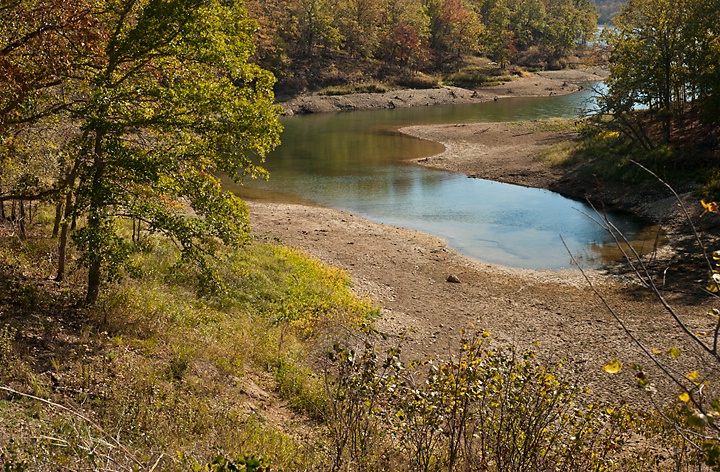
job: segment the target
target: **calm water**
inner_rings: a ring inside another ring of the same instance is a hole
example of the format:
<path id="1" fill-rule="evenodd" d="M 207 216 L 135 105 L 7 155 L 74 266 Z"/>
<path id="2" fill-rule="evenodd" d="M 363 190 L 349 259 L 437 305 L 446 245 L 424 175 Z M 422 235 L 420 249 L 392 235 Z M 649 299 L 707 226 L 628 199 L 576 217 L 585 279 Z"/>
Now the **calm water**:
<path id="1" fill-rule="evenodd" d="M 554 270 L 571 266 L 570 258 L 561 240 L 561 235 L 572 252 L 588 266 L 600 267 L 615 255 L 614 245 L 605 232 L 585 214 L 593 211 L 582 203 L 570 200 L 552 192 L 489 181 L 403 163 L 407 159 L 430 156 L 443 151 L 442 145 L 399 134 L 398 127 L 417 124 L 456 123 L 529 120 L 559 116 L 576 116 L 589 106 L 590 91 L 567 96 L 535 98 L 514 98 L 479 104 L 300 116 L 285 119 L 281 146 L 268 158 L 267 167 L 271 175 L 270 182 L 247 181 L 243 186 L 231 186 L 242 198 L 307 203 L 338 208 L 378 222 L 420 230 L 446 239 L 451 247 L 480 260 L 515 267 Z M 652 246 L 655 235 L 654 229 L 639 221 L 620 215 L 613 215 L 612 219 L 625 233 Z"/>

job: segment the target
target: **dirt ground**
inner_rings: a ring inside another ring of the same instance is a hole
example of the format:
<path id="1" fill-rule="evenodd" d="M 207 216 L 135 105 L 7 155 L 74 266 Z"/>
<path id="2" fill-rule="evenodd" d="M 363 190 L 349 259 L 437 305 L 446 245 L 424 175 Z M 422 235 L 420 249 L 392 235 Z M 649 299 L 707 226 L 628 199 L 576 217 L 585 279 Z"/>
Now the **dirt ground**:
<path id="1" fill-rule="evenodd" d="M 377 329 L 391 336 L 406 335 L 404 352 L 419 357 L 446 357 L 449 346 L 456 346 L 462 329 L 490 330 L 494 342 L 535 349 L 544 360 L 568 359 L 566 368 L 599 397 L 634 402 L 647 398 L 636 386 L 634 370 L 626 368 L 614 377 L 602 371 L 603 366 L 615 357 L 628 366 L 634 363 L 644 367 L 660 391 L 675 392 L 633 343 L 578 270 L 550 271 L 531 271 L 488 264 L 456 253 L 441 239 L 407 229 L 377 224 L 348 213 L 326 208 L 249 201 L 252 228 L 257 238 L 276 238 L 286 244 L 299 247 L 327 263 L 347 270 L 359 294 L 374 298 L 382 307 L 382 314 L 376 321 Z M 419 163 L 475 176 L 547 189 L 564 178 L 562 174 L 534 158 L 540 149 L 571 136 L 566 132 L 535 131 L 502 124 L 447 125 L 405 128 L 402 132 L 443 143 L 446 149 L 443 154 L 426 159 Z M 649 291 L 626 276 L 589 270 L 588 277 L 645 346 L 663 351 L 672 346 L 683 352 L 678 360 L 662 359 L 682 370 L 696 362 L 693 346 Z M 674 284 L 673 271 L 666 272 L 664 297 L 697 333 L 707 331 L 712 321 L 704 315 L 714 304 L 702 291 L 705 268 L 690 266 L 689 271 L 697 270 L 697 284 Z M 537 87 L 545 89 L 551 85 L 535 85 L 534 80 L 550 80 L 554 87 L 568 87 L 569 79 L 559 74 L 557 78 L 527 78 L 511 86 L 514 93 L 529 93 Z M 662 214 L 676 207 L 672 200 L 655 200 L 644 209 Z M 677 264 L 677 256 L 666 250 L 664 268 Z M 447 281 L 453 275 L 460 283 Z"/>

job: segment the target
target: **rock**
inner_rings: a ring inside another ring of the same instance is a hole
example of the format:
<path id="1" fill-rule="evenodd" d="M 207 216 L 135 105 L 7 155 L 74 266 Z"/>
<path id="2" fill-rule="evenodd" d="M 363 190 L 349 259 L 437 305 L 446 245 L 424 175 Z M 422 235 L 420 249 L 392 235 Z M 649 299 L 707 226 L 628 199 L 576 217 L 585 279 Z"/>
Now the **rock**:
<path id="1" fill-rule="evenodd" d="M 448 276 L 446 280 L 451 283 L 461 283 L 460 279 L 456 276 L 451 274 L 451 275 Z"/>

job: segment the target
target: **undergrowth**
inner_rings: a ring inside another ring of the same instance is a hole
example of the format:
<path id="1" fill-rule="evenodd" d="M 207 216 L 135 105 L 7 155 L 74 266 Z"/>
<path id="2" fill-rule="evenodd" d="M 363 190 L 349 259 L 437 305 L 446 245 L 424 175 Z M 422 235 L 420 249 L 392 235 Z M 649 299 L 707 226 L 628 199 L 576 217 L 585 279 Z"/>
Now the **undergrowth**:
<path id="1" fill-rule="evenodd" d="M 76 279 L 60 285 L 48 279 L 54 240 L 39 238 L 21 240 L 6 226 L 0 242 L 1 297 L 0 302 L 0 384 L 5 389 L 0 397 L 0 461 L 13 470 L 53 470 L 62 463 L 75 468 L 126 470 L 141 469 L 190 469 L 212 463 L 218 457 L 234 458 L 239 464 L 247 454 L 284 469 L 293 469 L 303 463 L 323 462 L 313 458 L 314 417 L 325 393 L 307 363 L 313 348 L 340 329 L 358 329 L 378 312 L 372 302 L 354 296 L 348 275 L 299 251 L 258 241 L 243 249 L 225 254 L 217 262 L 217 274 L 223 285 L 208 292 L 195 268 L 179 262 L 176 248 L 167 240 L 146 237 L 133 254 L 132 272 L 119 283 L 109 286 L 96 307 L 80 307 L 82 280 Z M 306 420 L 290 421 L 295 416 Z"/>
<path id="2" fill-rule="evenodd" d="M 50 280 L 54 241 L 31 232 L 23 239 L 7 224 L 0 233 L 0 460 L 5 470 L 159 470 L 322 471 L 399 470 L 415 471 L 462 470 L 688 470 L 698 459 L 672 429 L 652 415 L 588 403 L 582 387 L 563 374 L 561 365 L 538 361 L 533 353 L 490 345 L 487 332 L 462 338 L 457 349 L 448 351 L 446 359 L 410 361 L 401 357 L 400 347 L 368 327 L 379 311 L 373 302 L 355 296 L 348 275 L 292 248 L 260 241 L 218 257 L 211 287 L 200 269 L 182 262 L 170 241 L 145 235 L 136 244 L 127 277 L 107 287 L 97 306 L 82 306 L 82 271 L 78 268 L 61 284 Z"/>
<path id="3" fill-rule="evenodd" d="M 578 134 L 578 139 L 563 141 L 542 151 L 539 157 L 552 166 L 573 170 L 576 179 L 588 178 L 606 182 L 617 182 L 638 185 L 655 185 L 655 180 L 651 175 L 633 162 L 638 162 L 664 180 L 672 183 L 677 188 L 694 188 L 698 197 L 713 201 L 720 198 L 720 167 L 715 166 L 715 160 L 708 157 L 708 151 L 700 144 L 696 146 L 680 142 L 664 145 L 658 145 L 650 150 L 645 149 L 633 142 L 626 136 L 608 126 L 602 116 L 574 123 L 574 127 Z"/>

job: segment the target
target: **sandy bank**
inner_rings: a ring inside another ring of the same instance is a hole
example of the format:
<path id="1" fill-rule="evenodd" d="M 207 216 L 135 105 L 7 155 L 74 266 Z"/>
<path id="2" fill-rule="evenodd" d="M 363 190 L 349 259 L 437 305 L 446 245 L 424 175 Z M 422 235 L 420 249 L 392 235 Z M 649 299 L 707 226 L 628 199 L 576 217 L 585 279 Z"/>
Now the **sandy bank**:
<path id="1" fill-rule="evenodd" d="M 477 103 L 505 97 L 544 96 L 572 93 L 592 82 L 603 81 L 607 76 L 607 70 L 600 67 L 555 71 L 545 71 L 516 78 L 504 84 L 471 90 L 456 87 L 444 86 L 432 89 L 413 89 L 395 90 L 382 93 L 365 93 L 337 96 L 328 96 L 313 94 L 304 94 L 280 104 L 288 115 L 298 114 L 395 108 L 456 104 Z"/>

